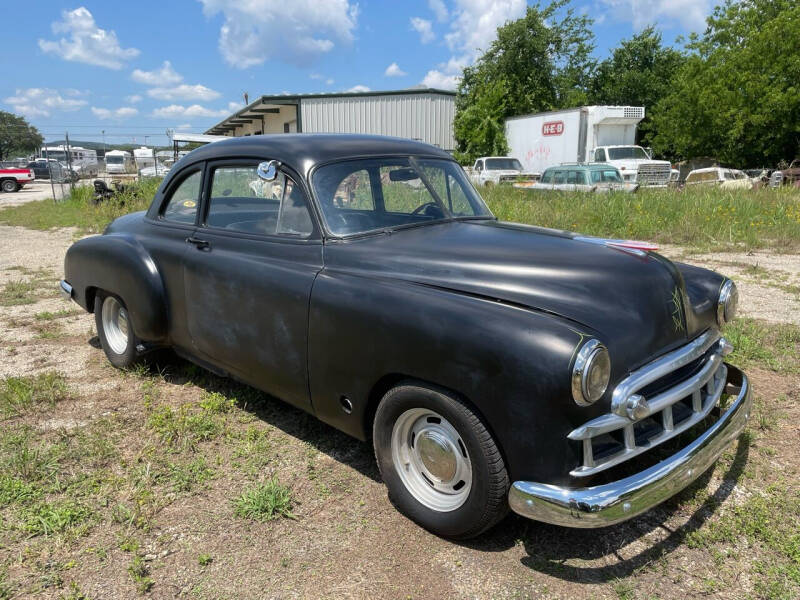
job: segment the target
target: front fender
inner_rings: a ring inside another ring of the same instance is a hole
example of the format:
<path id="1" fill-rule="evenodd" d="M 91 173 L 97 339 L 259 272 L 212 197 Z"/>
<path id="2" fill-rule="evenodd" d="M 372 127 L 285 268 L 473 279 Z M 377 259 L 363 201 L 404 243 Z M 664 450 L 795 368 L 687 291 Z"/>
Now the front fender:
<path id="1" fill-rule="evenodd" d="M 89 312 L 93 312 L 93 301 L 96 290 L 103 290 L 118 295 L 125 303 L 136 335 L 143 340 L 156 342 L 165 340 L 167 336 L 166 294 L 162 278 L 153 259 L 142 245 L 132 235 L 120 233 L 89 237 L 78 241 L 69 248 L 65 258 L 65 278 L 73 288 L 74 300 Z"/>

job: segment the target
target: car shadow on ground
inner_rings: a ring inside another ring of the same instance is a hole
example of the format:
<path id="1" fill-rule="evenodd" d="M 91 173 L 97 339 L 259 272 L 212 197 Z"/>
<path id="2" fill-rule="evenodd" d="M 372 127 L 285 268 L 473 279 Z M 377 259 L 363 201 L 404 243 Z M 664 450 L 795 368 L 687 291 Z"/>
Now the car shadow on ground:
<path id="1" fill-rule="evenodd" d="M 324 423 L 306 412 L 243 383 L 216 375 L 177 356 L 170 351 L 159 351 L 147 362 L 151 373 L 159 375 L 167 383 L 180 386 L 190 383 L 209 392 L 219 392 L 236 399 L 238 407 L 252 414 L 262 421 L 279 429 L 289 435 L 309 444 L 319 451 L 348 466 L 376 482 L 381 481 L 371 445 L 362 442 Z"/>
<path id="2" fill-rule="evenodd" d="M 577 583 L 603 583 L 626 577 L 672 552 L 685 542 L 686 538 L 701 527 L 730 495 L 743 472 L 749 455 L 750 437 L 746 432 L 738 440 L 734 459 L 718 488 L 706 497 L 682 525 L 672 528 L 666 523 L 688 504 L 697 503 L 696 496 L 701 498 L 711 478 L 713 467 L 686 489 L 661 505 L 629 521 L 602 529 L 573 529 L 534 522 L 512 514 L 493 530 L 467 545 L 477 550 L 488 551 L 503 551 L 521 542 L 527 554 L 520 562 L 527 567 L 554 577 Z M 665 536 L 659 535 L 657 541 L 650 542 L 644 537 L 660 528 Z M 625 548 L 635 542 L 639 542 L 635 547 Z"/>
<path id="3" fill-rule="evenodd" d="M 520 560 L 522 564 L 533 570 L 575 583 L 603 583 L 626 577 L 677 549 L 691 533 L 697 531 L 730 495 L 743 472 L 749 455 L 750 437 L 747 433 L 740 435 L 733 462 L 715 492 L 707 496 L 683 524 L 673 529 L 666 523 L 687 505 L 693 505 L 709 484 L 713 467 L 687 488 L 651 511 L 623 523 L 600 529 L 575 529 L 555 526 L 526 519 L 512 513 L 493 529 L 475 539 L 459 543 L 465 547 L 481 552 L 504 552 L 521 543 L 527 555 Z M 370 444 L 361 442 L 339 431 L 301 410 L 247 385 L 216 375 L 169 352 L 159 352 L 149 365 L 152 374 L 157 374 L 167 383 L 180 386 L 190 383 L 209 392 L 219 392 L 236 399 L 237 405 L 259 419 L 304 442 L 376 482 L 381 480 Z M 665 534 L 653 542 L 645 541 L 645 536 L 659 529 Z M 629 556 L 633 542 L 647 545 L 633 555 Z M 582 562 L 595 564 L 577 565 Z"/>

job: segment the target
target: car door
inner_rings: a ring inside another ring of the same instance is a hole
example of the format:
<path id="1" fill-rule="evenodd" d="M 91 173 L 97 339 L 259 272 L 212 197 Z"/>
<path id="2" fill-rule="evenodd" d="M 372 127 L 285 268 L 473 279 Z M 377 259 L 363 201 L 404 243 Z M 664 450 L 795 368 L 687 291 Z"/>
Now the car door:
<path id="1" fill-rule="evenodd" d="M 143 243 L 153 259 L 165 285 L 167 298 L 171 344 L 179 351 L 183 350 L 191 353 L 191 339 L 187 329 L 184 275 L 184 261 L 189 249 L 186 240 L 192 238 L 197 226 L 205 163 L 200 162 L 187 166 L 171 180 L 165 190 L 159 192 L 157 212 L 146 219 L 149 226 L 143 233 Z"/>
<path id="2" fill-rule="evenodd" d="M 301 408 L 310 409 L 307 368 L 308 307 L 313 282 L 322 265 L 321 237 L 306 192 L 295 173 L 283 168 L 273 182 L 258 177 L 256 160 L 226 160 L 207 164 L 203 198 L 203 220 L 193 238 L 187 241 L 192 247 L 186 258 L 184 275 L 187 303 L 187 321 L 194 351 L 200 358 L 207 360 L 253 385 Z"/>

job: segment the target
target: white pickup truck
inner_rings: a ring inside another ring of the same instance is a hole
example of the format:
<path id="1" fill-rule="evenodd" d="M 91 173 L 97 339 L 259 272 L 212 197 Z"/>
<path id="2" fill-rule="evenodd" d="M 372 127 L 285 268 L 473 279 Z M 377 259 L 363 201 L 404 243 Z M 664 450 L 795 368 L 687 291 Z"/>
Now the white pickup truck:
<path id="1" fill-rule="evenodd" d="M 468 175 L 477 186 L 492 185 L 496 185 L 504 183 L 515 183 L 527 181 L 536 181 L 538 177 L 536 173 L 525 172 L 519 160 L 515 158 L 505 157 L 481 157 L 476 160 L 473 167 L 464 169 Z"/>
<path id="2" fill-rule="evenodd" d="M 27 168 L 0 168 L 0 189 L 4 192 L 16 192 L 25 185 L 34 181 L 35 178 L 32 170 Z"/>
<path id="3" fill-rule="evenodd" d="M 616 145 L 599 147 L 594 150 L 593 161 L 597 163 L 604 163 L 612 165 L 619 169 L 626 183 L 636 183 L 642 186 L 665 186 L 669 184 L 672 178 L 671 171 L 671 162 L 660 160 L 654 160 L 646 150 L 640 146 L 634 145 Z"/>

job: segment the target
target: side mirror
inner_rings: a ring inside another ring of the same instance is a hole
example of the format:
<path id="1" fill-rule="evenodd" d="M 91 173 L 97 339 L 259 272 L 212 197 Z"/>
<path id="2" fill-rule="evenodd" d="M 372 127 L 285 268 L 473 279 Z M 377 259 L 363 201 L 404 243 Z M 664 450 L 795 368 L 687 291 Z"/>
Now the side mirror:
<path id="1" fill-rule="evenodd" d="M 275 160 L 259 163 L 257 170 L 257 175 L 262 179 L 266 181 L 273 181 L 277 178 L 279 163 Z"/>

